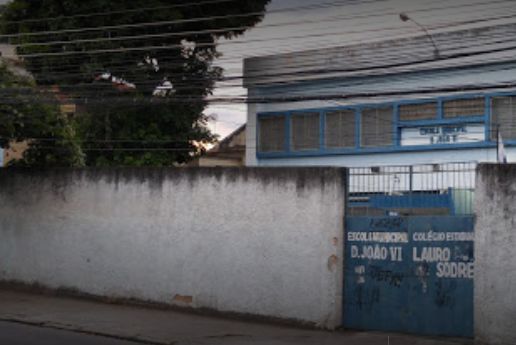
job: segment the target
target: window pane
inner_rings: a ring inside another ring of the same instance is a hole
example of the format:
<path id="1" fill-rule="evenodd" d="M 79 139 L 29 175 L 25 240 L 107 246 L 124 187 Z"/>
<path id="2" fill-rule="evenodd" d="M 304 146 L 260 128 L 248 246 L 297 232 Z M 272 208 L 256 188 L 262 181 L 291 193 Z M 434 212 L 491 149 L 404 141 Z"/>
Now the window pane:
<path id="1" fill-rule="evenodd" d="M 497 132 L 499 127 L 499 129 L 503 139 L 516 139 L 516 96 L 507 97 L 493 98 L 492 101 L 491 128 L 491 140 L 497 140 Z"/>
<path id="2" fill-rule="evenodd" d="M 361 112 L 361 147 L 383 147 L 392 146 L 393 140 L 393 107 L 383 107 L 381 108 L 375 108 L 363 109 Z"/>
<path id="3" fill-rule="evenodd" d="M 291 151 L 302 151 L 319 150 L 320 134 L 320 113 L 303 113 L 301 114 L 295 114 L 291 115 Z"/>
<path id="4" fill-rule="evenodd" d="M 443 117 L 446 118 L 467 117 L 474 116 L 485 116 L 485 98 L 475 98 L 473 99 L 460 99 L 448 101 L 444 102 L 443 107 Z"/>
<path id="5" fill-rule="evenodd" d="M 356 110 L 343 110 L 339 111 L 331 111 L 326 113 L 325 124 L 325 149 L 334 149 L 355 148 L 356 142 Z"/>
<path id="6" fill-rule="evenodd" d="M 438 116 L 438 102 L 433 102 L 431 103 L 412 104 L 402 105 L 399 106 L 399 121 L 414 121 L 432 119 L 436 119 Z"/>
<path id="7" fill-rule="evenodd" d="M 286 151 L 286 120 L 285 116 L 268 116 L 264 117 L 259 117 L 259 132 L 258 144 L 260 153 L 275 152 L 282 152 Z"/>

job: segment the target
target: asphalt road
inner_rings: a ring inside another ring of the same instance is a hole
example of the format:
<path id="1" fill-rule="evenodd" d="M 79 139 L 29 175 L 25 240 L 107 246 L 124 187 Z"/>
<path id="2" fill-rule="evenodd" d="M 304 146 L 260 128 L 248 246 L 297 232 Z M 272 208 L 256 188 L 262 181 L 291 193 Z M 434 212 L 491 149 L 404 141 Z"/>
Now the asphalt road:
<path id="1" fill-rule="evenodd" d="M 92 335 L 76 333 L 66 331 L 42 328 L 13 323 L 0 322 L 0 344 L 5 345 L 136 345 L 140 343 L 131 342 L 107 338 Z"/>

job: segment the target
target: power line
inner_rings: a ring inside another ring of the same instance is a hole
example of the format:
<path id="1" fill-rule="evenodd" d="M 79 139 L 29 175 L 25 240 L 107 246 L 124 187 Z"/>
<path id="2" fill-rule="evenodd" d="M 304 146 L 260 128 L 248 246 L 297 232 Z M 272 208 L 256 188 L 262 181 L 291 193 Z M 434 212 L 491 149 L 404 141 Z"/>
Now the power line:
<path id="1" fill-rule="evenodd" d="M 150 25 L 154 26 L 159 25 L 170 25 L 176 23 L 180 24 L 184 22 L 212 20 L 237 17 L 242 16 L 254 16 L 264 14 L 264 12 L 255 12 L 236 15 L 205 17 L 190 19 L 185 19 L 177 21 L 170 21 L 156 22 L 111 26 L 91 28 L 72 29 L 49 31 L 43 31 L 28 33 L 16 34 L 21 37 L 25 37 L 35 35 L 55 34 L 77 32 L 93 30 L 98 31 L 104 31 L 116 28 L 132 28 Z M 415 10 L 414 12 L 422 12 L 457 8 L 461 8 L 465 5 L 453 6 Z M 354 19 L 369 18 L 380 16 L 393 15 L 398 13 L 391 12 L 393 13 L 367 14 L 360 16 L 355 16 Z M 298 10 L 303 7 L 294 7 L 287 9 L 274 11 L 270 11 L 270 13 L 278 13 Z M 51 42 L 49 43 L 43 42 L 42 45 L 53 44 L 72 44 L 74 43 L 65 41 L 63 42 Z M 509 0 L 499 0 L 490 3 L 491 5 L 494 3 L 504 3 Z M 239 28 L 228 28 L 227 31 L 249 28 L 247 27 L 241 27 Z M 118 40 L 125 37 L 115 38 L 101 39 L 101 41 L 108 40 Z M 484 5 L 483 3 L 469 4 L 468 7 L 473 7 L 477 5 Z M 339 19 L 353 19 L 353 16 L 345 16 Z M 4 37 L 17 37 L 14 35 L 4 35 Z M 143 38 L 152 36 L 149 35 L 140 35 Z M 200 34 L 207 31 L 199 31 Z M 170 33 L 173 34 L 180 34 L 181 32 L 176 33 Z M 341 1 L 339 6 L 343 6 Z M 189 32 L 184 32 L 185 36 Z M 387 1 L 385 0 L 375 0 L 378 1 Z M 281 24 L 285 26 L 290 24 Z M 232 0 L 224 0 L 228 2 Z M 322 3 L 321 7 L 324 7 Z M 194 30 L 192 33 L 196 33 Z"/>
<path id="2" fill-rule="evenodd" d="M 253 78 L 252 76 L 251 78 Z M 406 55 L 407 55 L 407 54 L 406 53 Z M 165 66 L 166 66 L 166 65 L 165 64 Z"/>
<path id="3" fill-rule="evenodd" d="M 350 69 L 336 69 L 314 70 L 290 73 L 277 74 L 276 77 L 298 77 L 316 75 L 324 77 L 324 74 L 342 73 L 363 72 L 371 72 L 378 69 L 383 69 L 401 67 L 410 67 L 431 62 L 433 62 L 433 59 L 425 59 L 427 60 L 415 61 L 411 61 L 404 63 L 400 63 L 388 65 L 383 65 L 375 67 L 366 67 Z M 440 62 L 447 60 L 454 60 L 466 57 L 477 56 L 499 52 L 512 51 L 516 48 L 516 46 L 509 46 L 497 49 L 491 49 L 483 51 L 477 51 L 472 53 L 456 54 L 452 54 L 448 56 L 443 56 Z M 95 86 L 90 84 L 81 86 L 83 88 L 90 88 L 100 90 L 107 87 Z M 440 68 L 448 68 L 456 66 L 457 63 L 453 64 L 440 66 Z M 77 87 L 75 85 L 61 85 L 62 89 Z M 491 64 L 496 62 L 496 59 L 490 59 L 483 63 L 486 64 Z M 318 89 L 324 89 L 324 86 L 319 86 Z M 479 65 L 483 62 L 479 59 L 478 63 Z M 335 88 L 339 86 L 331 86 L 331 88 Z M 256 76 L 256 78 L 260 78 L 260 76 Z M 407 74 L 409 71 L 405 71 Z M 409 79 L 411 78 L 403 77 Z"/>
<path id="4" fill-rule="evenodd" d="M 33 32 L 18 34 L 9 34 L 3 36 L 7 38 L 25 37 L 47 35 L 53 34 L 76 33 L 94 31 L 103 31 L 117 29 L 137 28 L 141 27 L 169 25 L 191 23 L 233 18 L 241 18 L 259 16 L 263 15 L 266 13 L 271 14 L 305 10 L 337 6 L 341 7 L 345 5 L 350 5 L 347 1 L 339 1 L 315 5 L 299 6 L 264 12 L 252 12 L 241 14 L 234 14 L 221 16 L 217 16 L 193 18 L 168 21 L 152 22 L 133 24 L 116 25 L 97 27 L 87 27 L 76 29 L 69 29 L 46 31 Z M 388 0 L 374 0 L 366 2 L 371 3 L 384 1 Z M 119 13 L 125 13 L 125 11 L 119 11 Z M 235 1 L 233 0 L 225 0 L 228 1 Z"/>
<path id="5" fill-rule="evenodd" d="M 80 18 L 88 18 L 98 16 L 107 16 L 119 14 L 135 13 L 151 11 L 159 11 L 167 9 L 171 9 L 189 7 L 193 7 L 200 6 L 208 4 L 216 4 L 221 3 L 234 2 L 234 0 L 210 0 L 208 1 L 192 2 L 185 4 L 179 4 L 166 6 L 148 7 L 141 8 L 135 9 L 129 9 L 118 11 L 99 12 L 95 13 L 81 14 L 66 16 L 52 17 L 46 18 L 30 19 L 14 21 L 9 21 L 1 20 L 3 24 L 13 24 L 32 23 L 47 22 Z"/>

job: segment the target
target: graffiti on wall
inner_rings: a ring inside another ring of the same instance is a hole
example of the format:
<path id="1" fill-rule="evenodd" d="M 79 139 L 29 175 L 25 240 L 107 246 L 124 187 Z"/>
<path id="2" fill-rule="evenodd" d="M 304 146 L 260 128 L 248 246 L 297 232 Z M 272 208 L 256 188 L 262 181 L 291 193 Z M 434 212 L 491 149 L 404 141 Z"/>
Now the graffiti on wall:
<path id="1" fill-rule="evenodd" d="M 346 238 L 345 325 L 351 328 L 397 331 L 413 331 L 418 333 L 460 336 L 470 336 L 472 332 L 472 295 L 474 272 L 474 242 L 473 223 L 471 217 L 414 217 L 410 218 L 386 217 L 350 217 L 347 226 Z M 443 320 L 449 320 L 453 327 L 442 327 Z"/>

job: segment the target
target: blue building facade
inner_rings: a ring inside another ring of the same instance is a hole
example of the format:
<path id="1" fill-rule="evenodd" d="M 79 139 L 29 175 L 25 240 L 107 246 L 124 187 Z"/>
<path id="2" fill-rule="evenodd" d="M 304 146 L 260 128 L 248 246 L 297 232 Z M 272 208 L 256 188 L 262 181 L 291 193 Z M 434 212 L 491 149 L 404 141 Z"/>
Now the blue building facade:
<path id="1" fill-rule="evenodd" d="M 498 132 L 503 138 L 509 161 L 516 161 L 516 80 L 516 58 L 505 42 L 516 35 L 515 24 L 440 34 L 433 37 L 441 50 L 440 57 L 435 57 L 426 37 L 422 37 L 326 50 L 250 59 L 245 62 L 245 85 L 248 89 L 250 102 L 248 114 L 247 166 L 337 166 L 360 167 L 390 165 L 428 164 L 452 162 L 494 162 L 497 158 Z M 403 63 L 398 63 L 387 56 L 395 56 Z M 504 36 L 504 42 L 494 40 Z"/>

